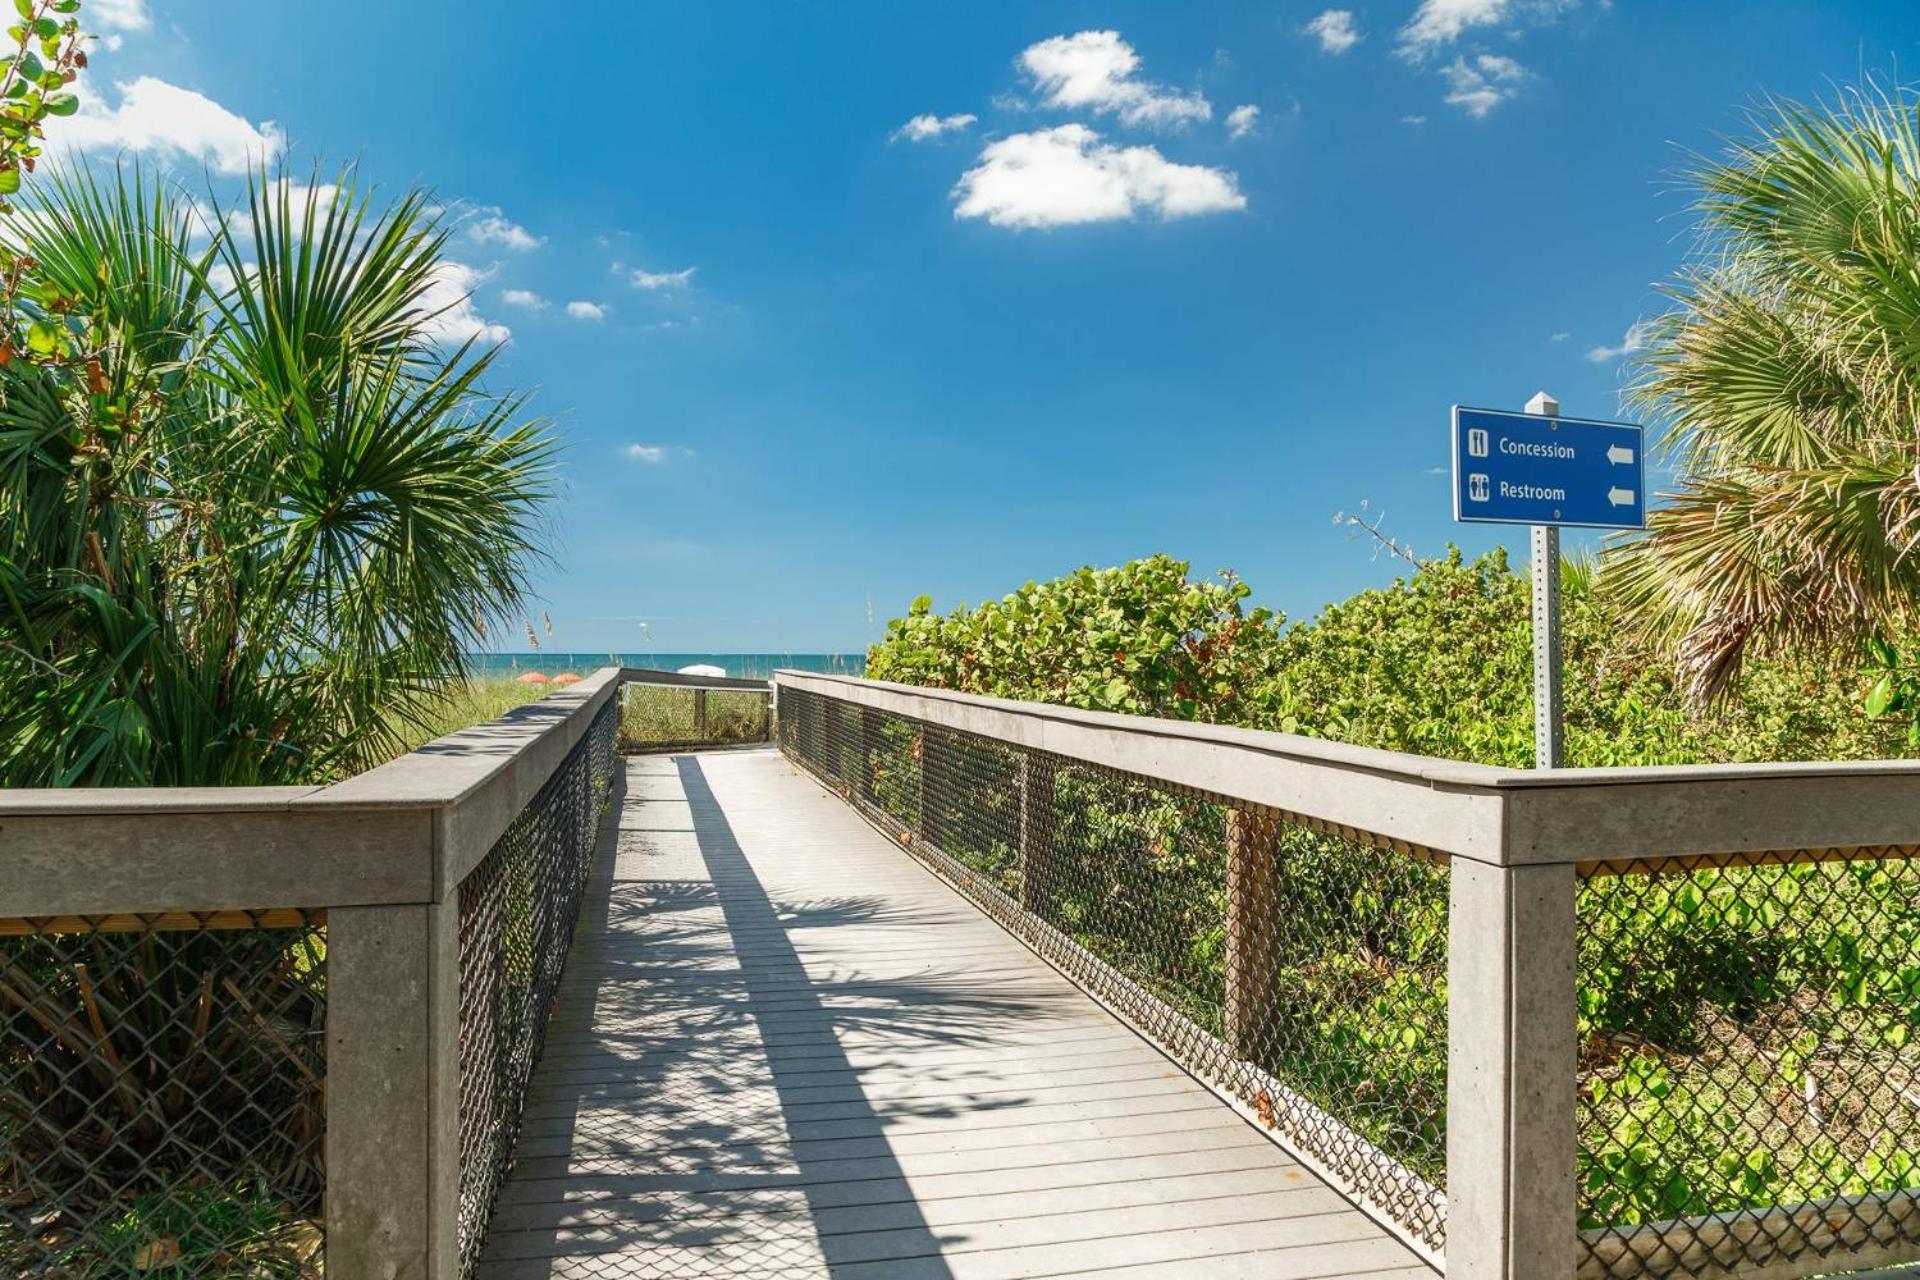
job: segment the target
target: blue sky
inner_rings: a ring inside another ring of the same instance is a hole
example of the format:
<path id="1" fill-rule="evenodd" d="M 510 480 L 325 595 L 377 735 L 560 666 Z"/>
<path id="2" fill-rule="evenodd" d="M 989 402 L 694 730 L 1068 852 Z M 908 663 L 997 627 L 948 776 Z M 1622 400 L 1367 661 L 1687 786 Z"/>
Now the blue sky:
<path id="1" fill-rule="evenodd" d="M 66 143 L 103 155 L 135 150 L 224 186 L 259 146 L 286 147 L 296 171 L 353 161 L 386 191 L 429 185 L 460 217 L 447 284 L 449 329 L 508 339 L 497 382 L 527 388 L 567 440 L 565 495 L 554 516 L 559 566 L 541 585 L 561 649 L 854 650 L 921 591 L 945 608 L 1068 570 L 1160 551 L 1246 577 L 1259 600 L 1297 617 L 1395 573 L 1332 519 L 1365 501 L 1420 552 L 1486 549 L 1511 532 L 1453 525 L 1443 464 L 1450 403 L 1516 407 L 1544 387 L 1573 415 L 1614 417 L 1630 326 L 1660 306 L 1656 283 L 1682 259 L 1688 223 L 1673 175 L 1687 148 L 1712 148 L 1761 92 L 1804 97 L 1920 58 L 1912 2 L 1492 0 L 1183 4 L 590 3 L 553 9 L 483 0 L 269 4 L 205 0 L 88 0 L 82 15 L 103 37 Z"/>

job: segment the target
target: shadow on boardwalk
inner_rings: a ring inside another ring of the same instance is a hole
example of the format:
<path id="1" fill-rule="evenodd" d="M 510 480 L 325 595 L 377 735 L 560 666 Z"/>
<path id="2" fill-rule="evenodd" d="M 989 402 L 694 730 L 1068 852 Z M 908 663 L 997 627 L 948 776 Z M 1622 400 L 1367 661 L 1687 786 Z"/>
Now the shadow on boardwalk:
<path id="1" fill-rule="evenodd" d="M 803 960 L 795 938 L 850 930 L 912 942 L 946 922 L 942 915 L 872 895 L 775 903 L 750 862 L 694 756 L 672 761 L 684 807 L 664 795 L 642 798 L 601 858 L 545 1058 L 537 1076 L 512 1180 L 496 1214 L 483 1276 L 821 1276 L 841 1273 L 837 1264 L 907 1258 L 914 1277 L 950 1276 L 887 1137 L 890 1127 L 1020 1107 L 1021 1095 L 901 1097 L 878 1109 L 862 1084 L 862 1072 L 912 1069 L 887 1046 L 987 1046 L 1024 1021 L 1057 1013 L 1057 1001 L 1008 991 L 956 964 L 922 965 L 910 980 L 874 978 L 854 969 L 823 977 Z M 858 1070 L 844 1046 L 848 1040 L 864 1046 Z"/>

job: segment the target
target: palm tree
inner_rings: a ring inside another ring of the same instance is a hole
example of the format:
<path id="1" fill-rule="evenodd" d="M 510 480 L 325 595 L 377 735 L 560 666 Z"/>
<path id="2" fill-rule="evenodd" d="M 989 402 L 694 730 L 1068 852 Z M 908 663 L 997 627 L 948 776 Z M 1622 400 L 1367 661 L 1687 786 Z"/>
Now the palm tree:
<path id="1" fill-rule="evenodd" d="M 1635 616 L 1676 656 L 1688 689 L 1704 700 L 1729 690 L 1748 651 L 1857 654 L 1860 639 L 1907 633 L 1920 595 L 1920 559 L 1913 554 L 1920 512 L 1920 101 L 1913 93 L 1868 87 L 1827 106 L 1778 102 L 1757 113 L 1753 135 L 1693 171 L 1702 235 L 1692 262 L 1669 287 L 1673 310 L 1655 325 L 1631 397 L 1665 426 L 1664 444 L 1680 478 L 1644 534 L 1613 547 L 1607 577 Z"/>
<path id="2" fill-rule="evenodd" d="M 552 490 L 552 440 L 543 424 L 523 421 L 521 401 L 482 390 L 494 351 L 441 345 L 434 291 L 446 232 L 419 191 L 376 209 L 345 172 L 335 184 L 253 179 L 245 209 L 210 213 L 135 169 L 103 178 L 83 169 L 52 178 L 13 223 L 28 337 L 63 357 L 38 361 L 0 352 L 0 785 L 227 784 L 321 779 L 383 759 L 458 675 L 489 622 L 520 611 L 540 549 L 541 511 Z"/>

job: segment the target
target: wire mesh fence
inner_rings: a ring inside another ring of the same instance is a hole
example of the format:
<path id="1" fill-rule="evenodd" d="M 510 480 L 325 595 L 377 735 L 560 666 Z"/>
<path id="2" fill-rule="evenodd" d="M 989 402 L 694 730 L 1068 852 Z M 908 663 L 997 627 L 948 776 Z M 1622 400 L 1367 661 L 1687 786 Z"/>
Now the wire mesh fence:
<path id="1" fill-rule="evenodd" d="M 1265 1125 L 1417 1244 L 1437 1253 L 1444 1241 L 1447 875 L 1442 859 L 1188 787 L 1077 762 L 799 689 L 782 687 L 779 726 L 782 750 L 1198 1075 L 1239 1100 Z"/>
<path id="2" fill-rule="evenodd" d="M 701 690 L 673 687 L 630 684 L 623 688 L 619 735 L 621 749 L 651 750 L 767 741 L 771 725 L 771 703 L 768 693 L 751 690 Z"/>
<path id="3" fill-rule="evenodd" d="M 1813 1273 L 1848 1269 L 1861 1255 L 1920 1257 L 1920 870 L 1909 850 L 1801 850 L 1723 858 L 1706 865 L 1603 864 L 1586 868 L 1577 899 L 1581 1065 L 1578 1101 L 1581 1275 L 1591 1277 Z"/>
<path id="4" fill-rule="evenodd" d="M 139 1275 L 302 1278 L 320 1275 L 324 1242 L 322 1221 L 326 994 L 324 914 L 294 910 L 0 921 L 0 1274 L 54 1280 Z"/>
<path id="5" fill-rule="evenodd" d="M 463 1276 L 474 1273 L 493 1205 L 512 1162 L 529 1083 L 541 1051 L 584 896 L 616 762 L 615 741 L 621 712 L 618 699 L 610 699 L 574 749 L 459 888 L 460 1037 L 460 1185 L 457 1228 Z"/>

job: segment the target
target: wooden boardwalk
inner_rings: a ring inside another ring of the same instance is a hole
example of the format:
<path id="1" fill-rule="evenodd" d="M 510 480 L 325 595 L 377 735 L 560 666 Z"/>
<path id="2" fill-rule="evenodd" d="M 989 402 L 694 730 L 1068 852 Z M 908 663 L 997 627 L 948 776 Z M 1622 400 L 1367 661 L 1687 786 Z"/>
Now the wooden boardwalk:
<path id="1" fill-rule="evenodd" d="M 978 1280 L 1071 1275 L 1266 1280 L 1342 1276 L 1432 1280 L 1433 1271 L 1203 1088 L 775 752 L 759 750 L 636 759 L 569 968 L 511 1176 L 495 1215 L 481 1280 L 545 1277 L 833 1277 L 851 1280 Z"/>

